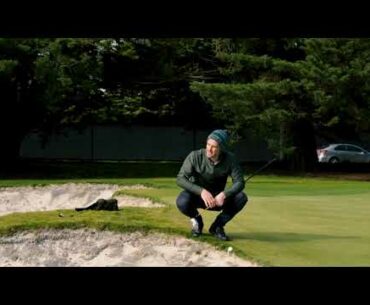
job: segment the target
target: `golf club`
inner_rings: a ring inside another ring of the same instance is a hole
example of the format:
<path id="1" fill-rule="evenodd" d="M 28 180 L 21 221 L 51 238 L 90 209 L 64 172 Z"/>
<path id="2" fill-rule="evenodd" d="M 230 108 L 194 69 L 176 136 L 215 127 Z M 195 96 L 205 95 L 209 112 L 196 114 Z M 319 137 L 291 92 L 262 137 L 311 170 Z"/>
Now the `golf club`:
<path id="1" fill-rule="evenodd" d="M 246 182 L 254 176 L 256 175 L 270 165 L 278 159 L 276 158 L 275 158 L 271 160 L 265 164 L 265 165 L 258 169 L 247 177 L 247 179 L 245 179 L 245 183 Z M 209 207 L 204 208 L 207 210 L 209 210 Z"/>
<path id="2" fill-rule="evenodd" d="M 247 182 L 249 180 L 258 173 L 260 172 L 267 167 L 277 160 L 277 158 L 274 158 L 271 160 L 266 164 L 254 172 L 246 178 L 245 182 Z M 210 208 L 208 207 L 204 208 L 207 210 Z"/>
<path id="3" fill-rule="evenodd" d="M 245 182 L 246 182 L 258 173 L 260 172 L 267 167 L 277 160 L 277 158 L 274 158 L 271 160 L 266 164 L 254 172 L 246 178 Z"/>

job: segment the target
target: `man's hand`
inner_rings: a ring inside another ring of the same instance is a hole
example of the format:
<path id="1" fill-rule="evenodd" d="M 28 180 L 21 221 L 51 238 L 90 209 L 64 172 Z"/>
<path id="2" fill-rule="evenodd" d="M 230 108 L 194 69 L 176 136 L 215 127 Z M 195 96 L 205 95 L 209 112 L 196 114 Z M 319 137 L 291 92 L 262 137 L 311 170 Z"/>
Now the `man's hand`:
<path id="1" fill-rule="evenodd" d="M 205 204 L 207 208 L 212 208 L 216 206 L 216 201 L 215 199 L 210 192 L 205 189 L 203 189 L 201 193 L 201 197 Z"/>
<path id="2" fill-rule="evenodd" d="M 226 197 L 224 192 L 219 193 L 215 198 L 216 204 L 218 206 L 223 206 L 224 202 Z"/>

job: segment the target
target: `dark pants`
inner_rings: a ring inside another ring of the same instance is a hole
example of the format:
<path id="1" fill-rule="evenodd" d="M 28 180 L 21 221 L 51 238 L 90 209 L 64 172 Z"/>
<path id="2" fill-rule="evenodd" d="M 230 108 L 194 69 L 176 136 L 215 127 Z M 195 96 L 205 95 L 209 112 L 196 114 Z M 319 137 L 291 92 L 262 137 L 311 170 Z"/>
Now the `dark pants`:
<path id="1" fill-rule="evenodd" d="M 226 198 L 223 206 L 219 207 L 217 206 L 207 210 L 216 211 L 223 211 L 216 217 L 215 224 L 222 227 L 234 217 L 237 213 L 241 211 L 246 204 L 248 200 L 247 195 L 243 192 L 239 192 L 234 196 Z M 201 208 L 206 209 L 206 205 L 200 196 L 186 191 L 182 191 L 177 198 L 176 203 L 179 210 L 188 217 L 193 218 L 198 215 L 197 208 Z"/>

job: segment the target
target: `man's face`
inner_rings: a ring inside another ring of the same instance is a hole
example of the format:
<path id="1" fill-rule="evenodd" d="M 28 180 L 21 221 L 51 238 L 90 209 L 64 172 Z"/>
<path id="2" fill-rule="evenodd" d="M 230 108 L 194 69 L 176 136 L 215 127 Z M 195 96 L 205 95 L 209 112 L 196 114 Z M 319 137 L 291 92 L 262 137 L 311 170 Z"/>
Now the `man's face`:
<path id="1" fill-rule="evenodd" d="M 206 147 L 206 151 L 207 157 L 212 159 L 217 160 L 220 152 L 220 148 L 218 142 L 212 139 L 208 139 L 207 142 Z"/>

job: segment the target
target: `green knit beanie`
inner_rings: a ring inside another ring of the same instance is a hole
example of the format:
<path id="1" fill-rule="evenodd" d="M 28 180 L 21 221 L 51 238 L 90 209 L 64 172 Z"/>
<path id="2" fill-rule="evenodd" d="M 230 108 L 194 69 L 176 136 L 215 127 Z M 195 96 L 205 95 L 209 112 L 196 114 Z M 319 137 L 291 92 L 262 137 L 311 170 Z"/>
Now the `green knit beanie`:
<path id="1" fill-rule="evenodd" d="M 226 130 L 217 129 L 210 133 L 207 139 L 212 139 L 218 142 L 219 145 L 222 151 L 226 151 L 228 147 L 229 143 L 229 136 Z"/>

